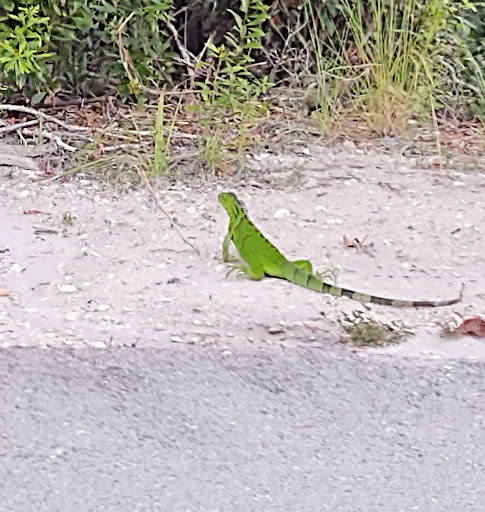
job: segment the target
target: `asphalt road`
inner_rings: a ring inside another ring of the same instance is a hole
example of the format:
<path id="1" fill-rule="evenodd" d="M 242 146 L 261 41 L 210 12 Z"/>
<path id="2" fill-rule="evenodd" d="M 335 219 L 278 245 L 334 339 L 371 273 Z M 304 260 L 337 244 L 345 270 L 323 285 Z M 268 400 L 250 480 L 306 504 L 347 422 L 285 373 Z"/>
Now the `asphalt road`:
<path id="1" fill-rule="evenodd" d="M 394 512 L 398 511 L 455 512 L 485 510 L 485 364 L 461 362 L 427 362 L 322 350 L 300 350 L 226 354 L 215 350 L 187 347 L 182 351 L 120 349 L 105 351 L 1 350 L 0 355 L 0 511 L 45 511 L 161 511 L 174 512 L 297 511 Z"/>

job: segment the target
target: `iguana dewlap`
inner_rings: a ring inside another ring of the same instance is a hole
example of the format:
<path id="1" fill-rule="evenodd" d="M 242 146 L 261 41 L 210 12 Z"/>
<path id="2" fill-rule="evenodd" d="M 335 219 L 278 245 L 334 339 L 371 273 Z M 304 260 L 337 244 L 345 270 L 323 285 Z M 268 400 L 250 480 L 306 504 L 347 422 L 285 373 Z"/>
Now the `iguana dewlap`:
<path id="1" fill-rule="evenodd" d="M 233 242 L 240 256 L 247 265 L 233 265 L 233 267 L 240 270 L 255 280 L 261 280 L 265 275 L 280 278 L 317 292 L 330 294 L 336 296 L 344 296 L 362 302 L 368 302 L 391 306 L 422 307 L 434 307 L 450 305 L 461 300 L 462 293 L 457 297 L 449 300 L 435 301 L 424 300 L 420 301 L 397 300 L 370 295 L 342 288 L 326 283 L 314 274 L 311 262 L 307 260 L 288 261 L 274 245 L 268 241 L 249 219 L 246 213 L 243 203 L 231 192 L 219 193 L 219 201 L 226 210 L 229 216 L 229 227 L 223 243 L 223 258 L 225 262 L 230 261 L 229 250 L 229 243 Z"/>

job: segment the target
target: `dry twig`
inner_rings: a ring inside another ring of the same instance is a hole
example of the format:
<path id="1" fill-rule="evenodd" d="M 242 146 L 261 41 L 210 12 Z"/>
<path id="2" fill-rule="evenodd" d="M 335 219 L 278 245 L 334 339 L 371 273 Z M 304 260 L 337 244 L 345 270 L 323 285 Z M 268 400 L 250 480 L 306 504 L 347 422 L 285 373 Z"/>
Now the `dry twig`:
<path id="1" fill-rule="evenodd" d="M 71 125 L 62 121 L 54 116 L 49 115 L 32 108 L 19 105 L 0 104 L 0 110 L 18 112 L 30 114 L 43 119 L 43 120 L 51 122 L 60 126 L 70 131 L 88 131 L 92 128 L 81 126 Z"/>
<path id="2" fill-rule="evenodd" d="M 0 134 L 9 133 L 13 131 L 16 131 L 25 127 L 31 126 L 39 123 L 37 122 L 40 122 L 36 119 L 34 120 L 30 120 L 25 122 L 17 123 L 0 128 Z"/>
<path id="3" fill-rule="evenodd" d="M 190 53 L 181 42 L 179 36 L 178 32 L 174 25 L 168 20 L 166 23 L 167 28 L 170 30 L 179 49 L 181 55 L 181 59 L 184 63 L 186 67 L 187 72 L 190 78 L 190 88 L 193 89 L 195 81 L 195 66 L 196 60 L 194 56 L 190 54 Z"/>
<path id="4" fill-rule="evenodd" d="M 189 245 L 199 256 L 199 251 L 194 245 L 185 238 L 174 221 L 169 214 L 163 207 L 160 202 L 143 169 L 140 165 L 137 165 L 136 168 L 138 174 L 144 183 L 147 189 L 154 201 L 157 207 L 167 218 L 170 222 L 170 226 L 175 230 L 185 244 Z"/>
<path id="5" fill-rule="evenodd" d="M 64 142 L 61 137 L 58 133 L 49 131 L 44 128 L 40 131 L 41 130 L 26 131 L 26 134 L 32 136 L 37 136 L 41 135 L 47 139 L 56 143 L 58 147 L 70 152 L 74 152 L 78 150 L 77 148 L 70 145 Z"/>
<path id="6" fill-rule="evenodd" d="M 142 81 L 140 76 L 128 50 L 124 47 L 122 37 L 123 39 L 123 33 L 126 26 L 131 19 L 135 14 L 136 14 L 134 10 L 119 26 L 116 31 L 116 42 L 118 47 L 121 60 L 126 73 L 129 79 L 131 84 L 135 84 L 142 85 Z"/>

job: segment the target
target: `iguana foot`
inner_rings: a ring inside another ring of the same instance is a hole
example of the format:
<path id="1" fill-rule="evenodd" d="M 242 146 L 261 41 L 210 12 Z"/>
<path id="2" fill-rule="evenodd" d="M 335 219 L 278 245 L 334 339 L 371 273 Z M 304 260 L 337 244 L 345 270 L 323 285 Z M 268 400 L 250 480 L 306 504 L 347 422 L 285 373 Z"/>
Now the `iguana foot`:
<path id="1" fill-rule="evenodd" d="M 322 272 L 318 272 L 318 271 L 314 272 L 313 275 L 322 281 L 332 281 L 335 286 L 337 282 L 338 270 L 339 269 L 330 269 Z"/>
<path id="2" fill-rule="evenodd" d="M 226 279 L 232 272 L 237 271 L 237 278 L 239 278 L 247 275 L 248 276 L 255 280 L 261 280 L 264 276 L 264 271 L 259 271 L 249 266 L 240 264 L 230 264 L 230 268 L 226 275 Z"/>

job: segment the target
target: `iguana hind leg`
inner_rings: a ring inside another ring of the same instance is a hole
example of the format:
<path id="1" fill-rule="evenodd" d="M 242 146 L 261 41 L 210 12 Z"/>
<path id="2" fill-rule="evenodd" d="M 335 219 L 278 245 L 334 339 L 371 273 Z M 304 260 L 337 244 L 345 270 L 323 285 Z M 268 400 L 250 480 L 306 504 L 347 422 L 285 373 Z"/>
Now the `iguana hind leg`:
<path id="1" fill-rule="evenodd" d="M 300 268 L 306 272 L 310 274 L 313 274 L 313 268 L 312 263 L 308 260 L 295 260 L 297 261 L 292 261 L 291 263 Z"/>

